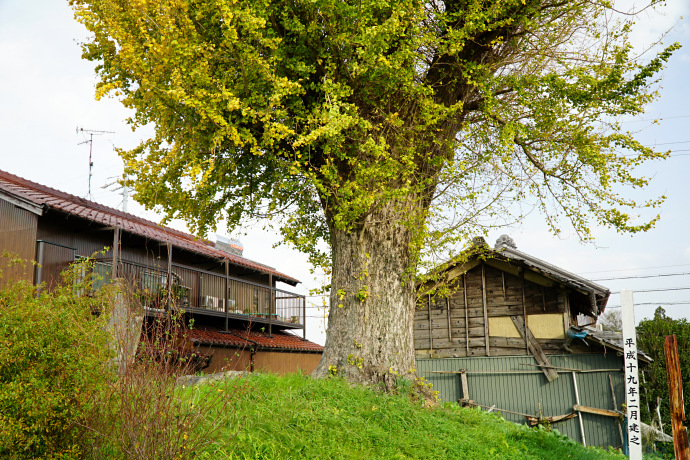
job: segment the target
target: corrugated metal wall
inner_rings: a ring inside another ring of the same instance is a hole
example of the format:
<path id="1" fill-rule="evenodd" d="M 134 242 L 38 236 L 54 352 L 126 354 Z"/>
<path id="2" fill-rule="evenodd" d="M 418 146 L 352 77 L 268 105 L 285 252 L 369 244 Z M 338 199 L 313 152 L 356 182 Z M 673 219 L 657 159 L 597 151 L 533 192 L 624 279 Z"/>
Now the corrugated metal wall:
<path id="1" fill-rule="evenodd" d="M 29 261 L 35 259 L 36 241 L 37 215 L 29 211 L 22 209 L 7 201 L 0 199 L 0 253 L 7 251 L 20 258 Z M 0 258 L 0 269 L 4 270 L 4 275 L 0 280 L 0 286 L 19 279 L 33 282 L 33 266 L 29 263 L 23 266 L 19 265 L 8 267 L 5 258 Z"/>
<path id="2" fill-rule="evenodd" d="M 452 371 L 467 370 L 469 397 L 475 403 L 537 416 L 540 404 L 543 416 L 556 416 L 570 413 L 576 403 L 573 372 L 558 370 L 559 377 L 549 384 L 543 373 L 533 366 L 536 362 L 530 355 L 509 357 L 491 357 L 428 359 L 417 359 L 418 373 L 432 383 L 443 401 L 456 401 L 463 397 L 460 376 L 456 374 L 439 374 L 432 371 Z M 600 372 L 575 373 L 581 405 L 610 410 L 614 409 L 608 375 L 611 375 L 618 406 L 624 401 L 624 386 L 622 370 L 622 360 L 613 353 L 605 354 L 557 355 L 549 357 L 553 366 L 576 369 L 589 370 L 614 369 L 610 371 Z M 581 414 L 584 427 L 586 444 L 604 447 L 622 445 L 616 418 L 585 413 Z M 553 427 L 578 442 L 582 442 L 578 418 L 573 418 L 553 425 Z M 503 412 L 505 419 L 518 423 L 525 423 L 524 417 Z"/>

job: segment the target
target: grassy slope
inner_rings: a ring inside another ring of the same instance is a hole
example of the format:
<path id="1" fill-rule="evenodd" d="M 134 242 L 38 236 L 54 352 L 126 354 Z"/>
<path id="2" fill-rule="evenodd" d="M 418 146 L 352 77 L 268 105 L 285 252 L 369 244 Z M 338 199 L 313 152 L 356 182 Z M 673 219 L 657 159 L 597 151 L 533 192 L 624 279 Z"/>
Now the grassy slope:
<path id="1" fill-rule="evenodd" d="M 433 459 L 458 458 L 485 459 L 581 459 L 626 458 L 600 450 L 586 449 L 561 435 L 505 422 L 500 416 L 450 405 L 433 409 L 426 409 L 410 402 L 408 397 L 386 395 L 361 387 L 353 387 L 339 379 L 315 380 L 299 375 L 280 377 L 272 375 L 254 375 L 251 377 L 228 383 L 230 387 L 223 389 L 236 396 L 232 414 L 221 430 L 222 441 L 199 453 L 199 458 L 276 459 L 288 458 L 385 459 L 426 458 Z M 218 391 L 217 386 L 205 386 L 202 391 Z"/>

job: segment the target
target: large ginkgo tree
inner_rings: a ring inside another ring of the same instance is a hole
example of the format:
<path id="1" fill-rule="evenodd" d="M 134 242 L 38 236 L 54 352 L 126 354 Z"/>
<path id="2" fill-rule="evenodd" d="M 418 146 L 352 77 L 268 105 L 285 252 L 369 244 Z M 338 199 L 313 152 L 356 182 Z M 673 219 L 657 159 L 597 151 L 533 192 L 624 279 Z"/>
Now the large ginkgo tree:
<path id="1" fill-rule="evenodd" d="M 391 386 L 397 378 L 414 376 L 413 323 L 416 271 L 424 254 L 441 254 L 484 226 L 521 218 L 523 210 L 538 207 L 555 233 L 566 224 L 587 240 L 593 225 L 610 226 L 624 233 L 648 230 L 657 218 L 655 211 L 639 220 L 638 209 L 659 206 L 663 196 L 634 203 L 628 191 L 646 186 L 647 180 L 634 174 L 638 164 L 667 156 L 642 145 L 619 124 L 623 117 L 640 114 L 655 94 L 656 76 L 676 44 L 650 56 L 635 56 L 627 40 L 635 16 L 620 14 L 605 0 L 70 0 L 77 18 L 93 35 L 83 46 L 85 58 L 96 62 L 97 96 L 111 95 L 133 110 L 132 126 L 152 125 L 156 132 L 132 151 L 121 151 L 139 202 L 189 223 L 190 229 L 201 236 L 224 220 L 234 229 L 246 219 L 266 219 L 279 229 L 286 241 L 311 255 L 313 263 L 331 267 L 330 314 L 324 354 L 315 376 L 337 373 L 353 381 Z"/>

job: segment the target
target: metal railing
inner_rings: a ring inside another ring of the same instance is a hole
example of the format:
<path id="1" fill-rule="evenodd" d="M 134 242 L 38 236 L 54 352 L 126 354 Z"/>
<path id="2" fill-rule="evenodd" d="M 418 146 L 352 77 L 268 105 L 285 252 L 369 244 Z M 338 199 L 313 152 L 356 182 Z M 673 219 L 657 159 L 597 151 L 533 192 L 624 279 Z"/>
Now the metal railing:
<path id="1" fill-rule="evenodd" d="M 164 308 L 169 304 L 193 313 L 198 313 L 257 322 L 291 328 L 305 328 L 305 296 L 264 285 L 255 283 L 218 273 L 178 264 L 171 264 L 169 272 L 167 267 L 148 265 L 118 259 L 116 277 L 125 279 L 138 293 L 143 304 L 152 309 Z M 94 289 L 99 289 L 105 284 L 109 283 L 112 277 L 112 258 L 97 258 L 94 263 L 93 272 L 99 275 L 94 283 Z"/>

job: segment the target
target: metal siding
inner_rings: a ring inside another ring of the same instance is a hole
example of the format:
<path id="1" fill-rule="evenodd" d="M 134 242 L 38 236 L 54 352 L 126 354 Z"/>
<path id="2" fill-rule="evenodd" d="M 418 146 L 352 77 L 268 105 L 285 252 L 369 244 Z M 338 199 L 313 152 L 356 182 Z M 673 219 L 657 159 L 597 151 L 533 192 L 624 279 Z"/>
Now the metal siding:
<path id="1" fill-rule="evenodd" d="M 29 211 L 22 209 L 7 201 L 0 199 L 0 255 L 4 250 L 23 259 L 29 261 L 34 260 L 36 248 L 36 237 L 37 215 Z M 0 281 L 0 287 L 10 281 L 19 280 L 33 281 L 33 267 L 29 263 L 25 266 L 16 266 L 7 268 L 5 259 L 0 259 L 0 268 L 5 272 Z"/>
<path id="2" fill-rule="evenodd" d="M 535 364 L 535 360 L 531 356 L 451 358 L 443 359 L 417 359 L 418 372 L 433 384 L 433 389 L 439 391 L 439 396 L 443 402 L 455 402 L 462 397 L 459 374 L 435 374 L 430 371 L 457 371 L 464 369 L 471 371 L 515 371 L 515 373 L 471 373 L 467 375 L 470 399 L 480 404 L 532 415 L 537 415 L 540 404 L 544 416 L 564 415 L 572 411 L 575 400 L 572 372 L 559 370 L 559 377 L 549 384 L 542 372 L 527 364 Z M 611 372 L 581 373 L 576 374 L 581 405 L 605 409 L 614 409 L 608 379 L 611 373 L 618 402 L 623 401 L 623 372 Z M 604 447 L 621 445 L 616 418 L 583 413 L 583 422 L 587 444 Z M 622 368 L 622 361 L 610 352 L 607 356 L 599 354 L 583 355 L 553 355 L 549 357 L 553 366 L 589 370 Z M 581 443 L 581 436 L 578 419 L 574 418 L 554 424 L 553 428 Z M 504 419 L 518 423 L 525 423 L 524 416 L 503 412 Z"/>
<path id="3" fill-rule="evenodd" d="M 63 215 L 53 213 L 41 217 L 38 227 L 38 232 L 37 239 L 70 247 L 75 248 L 78 256 L 91 256 L 96 252 L 101 251 L 106 247 L 112 248 L 113 244 L 113 231 L 103 230 L 101 226 L 75 217 L 67 218 Z M 112 256 L 110 251 L 104 255 L 107 257 Z"/>

